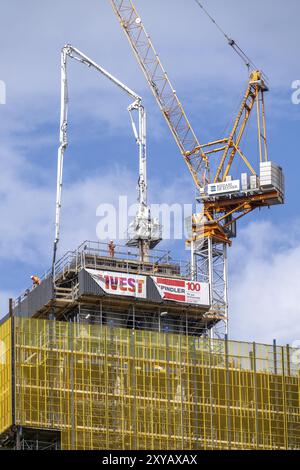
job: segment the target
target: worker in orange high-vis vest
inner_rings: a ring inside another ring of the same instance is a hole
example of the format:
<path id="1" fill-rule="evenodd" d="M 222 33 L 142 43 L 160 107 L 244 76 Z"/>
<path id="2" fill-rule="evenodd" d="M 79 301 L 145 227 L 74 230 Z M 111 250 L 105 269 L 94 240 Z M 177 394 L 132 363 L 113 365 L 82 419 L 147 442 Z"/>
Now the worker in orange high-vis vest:
<path id="1" fill-rule="evenodd" d="M 31 277 L 32 283 L 33 281 L 33 286 L 36 286 L 41 284 L 41 282 L 40 278 L 36 275 L 32 275 Z"/>
<path id="2" fill-rule="evenodd" d="M 111 240 L 108 245 L 109 256 L 113 258 L 114 258 L 115 254 L 115 245 L 113 241 L 114 240 Z"/>

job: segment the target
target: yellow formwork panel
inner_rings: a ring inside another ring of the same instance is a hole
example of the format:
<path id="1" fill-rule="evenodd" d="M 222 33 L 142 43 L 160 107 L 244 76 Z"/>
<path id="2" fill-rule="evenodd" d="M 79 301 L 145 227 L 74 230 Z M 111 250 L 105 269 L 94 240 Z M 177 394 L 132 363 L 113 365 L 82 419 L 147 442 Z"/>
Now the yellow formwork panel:
<path id="1" fill-rule="evenodd" d="M 12 382 L 11 359 L 11 321 L 10 319 L 0 325 L 0 434 L 7 430 L 12 424 Z"/>
<path id="2" fill-rule="evenodd" d="M 60 430 L 63 449 L 254 449 L 273 449 L 300 448 L 300 421 L 299 406 L 300 388 L 299 365 L 291 360 L 292 350 L 286 348 L 235 342 L 226 342 L 188 336 L 102 326 L 15 318 L 15 331 L 16 422 L 23 426 Z"/>

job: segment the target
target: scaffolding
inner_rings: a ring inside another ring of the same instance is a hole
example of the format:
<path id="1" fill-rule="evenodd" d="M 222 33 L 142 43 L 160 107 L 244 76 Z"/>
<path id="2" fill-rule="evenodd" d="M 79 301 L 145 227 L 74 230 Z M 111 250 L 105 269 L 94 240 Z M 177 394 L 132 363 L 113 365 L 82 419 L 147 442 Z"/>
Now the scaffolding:
<path id="1" fill-rule="evenodd" d="M 168 251 L 152 250 L 148 261 L 141 261 L 138 252 L 123 246 L 116 246 L 115 257 L 108 256 L 107 245 L 103 243 L 86 241 L 75 250 L 67 253 L 56 263 L 54 283 L 50 272 L 40 277 L 41 285 L 32 287 L 19 295 L 13 302 L 13 311 L 15 316 L 21 316 L 69 321 L 84 321 L 86 316 L 92 323 L 109 324 L 115 326 L 154 330 L 163 328 L 176 333 L 183 332 L 187 334 L 193 334 L 197 331 L 199 335 L 206 334 L 223 317 L 223 313 L 208 311 L 210 304 L 208 288 L 206 284 L 196 286 L 191 280 L 190 265 L 189 261 L 173 260 Z M 93 278 L 94 274 L 103 275 L 109 275 L 117 279 L 121 277 L 140 276 L 146 288 L 142 299 L 136 296 L 123 296 L 121 291 L 110 290 L 105 292 Z M 157 288 L 156 277 L 160 282 L 165 281 L 172 284 L 170 288 L 180 285 L 193 293 L 192 288 L 196 287 L 207 293 L 199 296 L 194 300 L 190 297 L 180 302 L 177 298 L 171 299 L 164 297 Z M 167 318 L 161 318 L 161 313 L 168 311 Z"/>
<path id="2" fill-rule="evenodd" d="M 11 320 L 9 319 L 0 325 L 0 432 L 8 428 L 12 425 L 12 363 L 11 358 L 12 346 L 11 342 L 12 336 L 12 327 Z"/>
<path id="3" fill-rule="evenodd" d="M 4 443 L 12 424 L 15 429 L 59 433 L 61 449 L 145 449 L 149 450 L 204 449 L 300 449 L 300 366 L 294 359 L 295 351 L 289 347 L 227 341 L 162 331 L 137 330 L 133 328 L 116 328 L 108 325 L 19 318 L 15 317 L 13 339 L 10 319 L 0 326 L 1 342 L 5 344 L 0 363 L 1 385 L 0 389 L 1 419 L 0 434 Z M 21 435 L 19 439 L 25 449 L 27 439 Z M 14 355 L 14 372 L 10 367 Z"/>

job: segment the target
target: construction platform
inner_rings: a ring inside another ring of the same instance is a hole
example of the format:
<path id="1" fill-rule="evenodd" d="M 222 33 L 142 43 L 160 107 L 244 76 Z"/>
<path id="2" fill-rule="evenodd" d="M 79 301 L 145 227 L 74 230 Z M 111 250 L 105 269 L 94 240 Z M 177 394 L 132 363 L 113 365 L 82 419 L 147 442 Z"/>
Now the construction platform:
<path id="1" fill-rule="evenodd" d="M 115 326 L 141 329 L 160 330 L 170 324 L 170 331 L 177 332 L 187 331 L 191 334 L 201 335 L 210 329 L 223 318 L 222 312 L 210 310 L 209 286 L 206 282 L 192 282 L 189 261 L 173 261 L 168 251 L 152 250 L 148 261 L 141 263 L 137 250 L 122 246 L 116 246 L 114 256 L 109 256 L 107 244 L 87 241 L 71 252 L 66 253 L 55 265 L 55 283 L 51 272 L 47 272 L 41 278 L 41 284 L 28 289 L 13 301 L 13 316 L 83 322 L 87 320 L 91 323 L 111 324 Z M 140 287 L 142 292 L 135 291 L 134 286 Z M 107 288 L 107 282 L 112 284 Z"/>
<path id="2" fill-rule="evenodd" d="M 158 450 L 235 449 L 262 449 L 267 450 L 300 449 L 300 368 L 296 350 L 289 347 L 219 340 L 182 334 L 114 327 L 110 325 L 98 325 L 15 317 L 10 317 L 0 325 L 0 447 L 17 449 L 88 449 L 125 450 L 135 449 Z"/>

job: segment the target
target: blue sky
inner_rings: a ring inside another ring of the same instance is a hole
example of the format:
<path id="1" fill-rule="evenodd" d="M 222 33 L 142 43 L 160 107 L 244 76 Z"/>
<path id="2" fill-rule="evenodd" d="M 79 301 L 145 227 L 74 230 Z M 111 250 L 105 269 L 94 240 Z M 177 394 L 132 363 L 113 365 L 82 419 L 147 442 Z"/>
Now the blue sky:
<path id="1" fill-rule="evenodd" d="M 71 43 L 121 79 L 142 96 L 148 113 L 149 194 L 151 202 L 190 203 L 194 196 L 192 181 L 115 17 L 108 0 L 22 0 L 10 0 L 1 6 L 0 51 L 0 79 L 7 83 L 7 104 L 0 106 L 1 171 L 0 178 L 0 213 L 2 224 L 0 244 L 0 314 L 6 313 L 8 296 L 15 296 L 29 285 L 31 273 L 40 273 L 50 267 L 54 232 L 54 214 L 60 95 L 60 49 L 66 43 Z M 211 0 L 204 2 L 222 26 L 269 76 L 270 92 L 267 97 L 268 134 L 270 159 L 284 167 L 286 177 L 287 201 L 285 206 L 254 213 L 239 224 L 239 236 L 230 250 L 230 334 L 232 338 L 270 342 L 275 337 L 282 342 L 292 342 L 300 337 L 298 291 L 300 275 L 299 158 L 299 137 L 300 107 L 292 104 L 291 82 L 300 78 L 298 21 L 300 9 L 299 0 L 276 0 L 252 1 L 250 10 L 246 2 Z M 73 249 L 85 239 L 96 239 L 96 208 L 101 203 L 115 203 L 119 194 L 128 194 L 130 202 L 136 198 L 137 163 L 136 151 L 126 110 L 128 99 L 108 82 L 76 63 L 70 63 L 70 144 L 65 161 L 61 250 Z M 225 126 L 233 118 L 247 82 L 246 68 L 192 0 L 136 0 L 137 7 L 201 142 L 220 137 Z M 177 258 L 187 256 L 182 242 L 173 245 Z M 256 149 L 248 135 L 249 150 L 256 162 Z"/>

